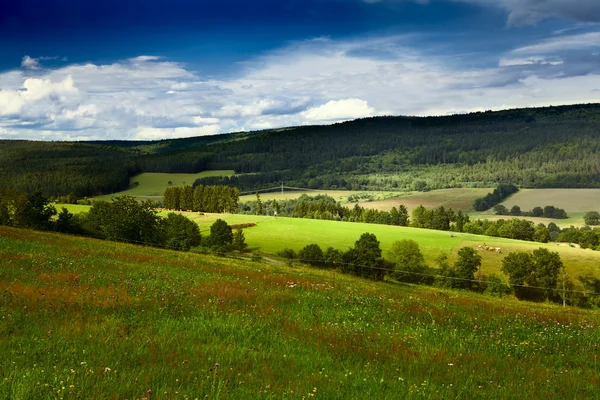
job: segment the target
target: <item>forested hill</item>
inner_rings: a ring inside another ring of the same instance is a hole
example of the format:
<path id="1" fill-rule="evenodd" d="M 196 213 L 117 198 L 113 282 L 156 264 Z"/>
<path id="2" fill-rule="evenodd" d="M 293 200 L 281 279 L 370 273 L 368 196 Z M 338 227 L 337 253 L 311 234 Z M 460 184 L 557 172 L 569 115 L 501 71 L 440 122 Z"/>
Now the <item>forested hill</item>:
<path id="1" fill-rule="evenodd" d="M 202 184 L 223 183 L 235 185 L 244 190 L 271 186 L 283 180 L 289 185 L 317 188 L 382 189 L 427 189 L 462 186 L 489 186 L 501 181 L 525 187 L 600 187 L 600 104 L 592 104 L 478 113 L 441 117 L 377 117 L 326 126 L 310 126 L 172 140 L 136 142 L 119 141 L 101 142 L 50 142 L 0 141 L 0 189 L 10 187 L 28 191 L 41 189 L 50 195 L 60 195 L 75 191 L 78 196 L 113 192 L 127 187 L 129 177 L 140 172 L 197 172 L 209 169 L 232 169 L 241 175 L 231 178 L 206 178 Z"/>

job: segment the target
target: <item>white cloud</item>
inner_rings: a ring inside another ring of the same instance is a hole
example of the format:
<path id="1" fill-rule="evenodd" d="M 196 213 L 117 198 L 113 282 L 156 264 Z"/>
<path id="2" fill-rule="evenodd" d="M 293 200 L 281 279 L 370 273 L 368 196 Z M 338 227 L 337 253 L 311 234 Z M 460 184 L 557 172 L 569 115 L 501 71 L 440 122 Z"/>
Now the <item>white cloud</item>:
<path id="1" fill-rule="evenodd" d="M 22 59 L 21 63 L 21 67 L 23 68 L 30 69 L 38 69 L 40 66 L 38 60 L 31 57 L 27 55 L 25 55 Z"/>
<path id="2" fill-rule="evenodd" d="M 48 69 L 8 71 L 0 74 L 0 137 L 62 140 L 83 138 L 104 139 L 153 139 L 195 136 L 242 130 L 264 129 L 305 124 L 328 123 L 376 115 L 444 115 L 450 112 L 600 101 L 600 65 L 592 52 L 594 35 L 569 35 L 548 39 L 498 56 L 496 67 L 482 68 L 462 67 L 423 53 L 410 46 L 411 38 L 398 36 L 339 41 L 323 38 L 297 43 L 245 63 L 245 69 L 234 78 L 207 80 L 180 64 L 152 56 L 143 56 L 106 65 L 87 64 Z M 583 44 L 566 54 L 559 51 L 575 41 Z"/>
<path id="3" fill-rule="evenodd" d="M 565 51 L 570 51 L 594 48 L 600 48 L 600 32 L 589 32 L 581 34 L 569 35 L 549 38 L 532 45 L 520 47 L 514 50 L 513 52 L 519 54 L 547 54 Z"/>
<path id="4" fill-rule="evenodd" d="M 374 108 L 369 107 L 367 101 L 350 97 L 349 99 L 337 100 L 332 100 L 318 107 L 311 108 L 303 112 L 303 116 L 309 121 L 333 121 L 348 120 L 372 116 L 375 112 Z"/>

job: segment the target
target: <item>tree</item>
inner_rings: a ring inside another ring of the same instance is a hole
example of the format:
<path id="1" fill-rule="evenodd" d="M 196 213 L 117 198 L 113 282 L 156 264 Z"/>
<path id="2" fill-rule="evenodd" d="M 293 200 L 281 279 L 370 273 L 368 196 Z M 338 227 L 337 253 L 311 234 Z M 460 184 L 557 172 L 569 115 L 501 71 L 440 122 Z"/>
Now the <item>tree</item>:
<path id="1" fill-rule="evenodd" d="M 257 192 L 256 194 L 257 208 L 257 215 L 263 215 L 264 213 L 263 205 L 261 199 L 260 200 L 260 196 Z"/>
<path id="2" fill-rule="evenodd" d="M 504 205 L 500 204 L 493 206 L 493 209 L 496 215 L 509 215 L 509 211 Z"/>
<path id="3" fill-rule="evenodd" d="M 591 230 L 587 230 L 582 232 L 579 238 L 579 242 L 580 246 L 584 249 L 589 248 L 594 249 L 598 246 L 599 242 L 599 240 L 598 236 L 596 232 Z"/>
<path id="4" fill-rule="evenodd" d="M 591 211 L 584 214 L 584 220 L 587 226 L 588 225 L 593 226 L 600 225 L 600 214 L 596 211 Z"/>
<path id="5" fill-rule="evenodd" d="M 392 275 L 398 281 L 413 283 L 419 283 L 425 281 L 427 277 L 424 275 L 428 269 L 423 256 L 420 250 L 418 243 L 413 240 L 403 240 L 393 242 L 391 249 L 388 254 L 388 258 L 394 263 L 394 271 Z"/>
<path id="6" fill-rule="evenodd" d="M 40 191 L 35 192 L 27 195 L 27 201 L 21 213 L 20 224 L 21 226 L 35 229 L 48 230 L 52 228 L 52 217 L 57 214 L 56 209 L 49 202 L 48 198 Z"/>
<path id="7" fill-rule="evenodd" d="M 537 242 L 544 243 L 548 243 L 550 240 L 550 233 L 548 229 L 544 224 L 538 224 L 535 229 L 534 235 L 533 236 L 533 240 Z"/>
<path id="8" fill-rule="evenodd" d="M 110 240 L 132 242 L 147 244 L 159 245 L 164 244 L 165 237 L 164 232 L 160 223 L 161 219 L 154 208 L 154 204 L 150 200 L 141 202 L 136 201 L 132 196 L 120 196 L 112 199 L 111 203 L 100 201 L 95 201 L 92 206 L 87 216 L 85 226 L 90 234 Z"/>
<path id="9" fill-rule="evenodd" d="M 192 186 L 187 185 L 182 188 L 181 187 L 180 202 L 180 208 L 185 211 L 189 211 L 193 209 L 194 205 L 194 192 Z"/>
<path id="10" fill-rule="evenodd" d="M 211 246 L 222 247 L 229 245 L 233 242 L 233 235 L 231 227 L 222 219 L 218 219 L 210 226 L 210 234 L 209 243 Z"/>
<path id="11" fill-rule="evenodd" d="M 564 267 L 558 253 L 550 251 L 544 248 L 539 248 L 531 253 L 523 252 L 515 252 L 511 253 L 504 258 L 502 262 L 502 271 L 509 275 L 509 282 L 512 287 L 518 299 L 543 300 L 551 298 L 556 287 L 559 274 Z"/>
<path id="12" fill-rule="evenodd" d="M 63 233 L 70 233 L 75 234 L 80 233 L 80 229 L 77 222 L 72 213 L 71 213 L 63 206 L 61 212 L 59 213 L 55 222 L 55 227 L 56 231 Z"/>
<path id="13" fill-rule="evenodd" d="M 462 247 L 458 253 L 458 259 L 454 264 L 454 269 L 456 272 L 456 277 L 460 279 L 455 283 L 455 287 L 469 289 L 473 288 L 473 282 L 469 282 L 475 280 L 475 274 L 481 265 L 481 257 L 472 247 Z"/>
<path id="14" fill-rule="evenodd" d="M 235 250 L 242 251 L 246 249 L 247 248 L 247 244 L 245 241 L 245 236 L 242 228 L 237 228 L 233 236 L 232 246 Z"/>
<path id="15" fill-rule="evenodd" d="M 515 216 L 520 216 L 522 212 L 520 207 L 516 205 L 514 205 L 510 210 L 510 215 Z"/>
<path id="16" fill-rule="evenodd" d="M 345 264 L 343 268 L 343 272 L 351 272 L 358 276 L 362 276 L 377 280 L 382 280 L 384 275 L 383 264 L 382 251 L 380 247 L 380 243 L 374 234 L 368 233 L 363 233 L 359 239 L 355 243 L 354 247 L 345 252 L 343 256 L 343 261 Z"/>
<path id="17" fill-rule="evenodd" d="M 299 260 L 304 262 L 315 265 L 322 263 L 324 260 L 324 255 L 322 250 L 318 244 L 310 244 L 305 246 L 302 250 L 299 251 L 298 256 Z"/>
<path id="18" fill-rule="evenodd" d="M 343 252 L 330 246 L 331 247 L 328 247 L 324 253 L 324 258 L 325 262 L 329 267 L 333 267 L 337 263 L 341 263 L 343 260 Z"/>
<path id="19" fill-rule="evenodd" d="M 544 213 L 544 211 L 542 208 L 538 206 L 539 207 L 534 207 L 531 212 L 532 216 L 535 217 L 542 217 Z"/>
<path id="20" fill-rule="evenodd" d="M 167 217 L 162 221 L 166 237 L 166 248 L 174 250 L 182 250 L 186 251 L 193 247 L 199 246 L 201 242 L 201 235 L 200 230 L 197 224 L 181 214 L 173 213 L 169 213 Z"/>

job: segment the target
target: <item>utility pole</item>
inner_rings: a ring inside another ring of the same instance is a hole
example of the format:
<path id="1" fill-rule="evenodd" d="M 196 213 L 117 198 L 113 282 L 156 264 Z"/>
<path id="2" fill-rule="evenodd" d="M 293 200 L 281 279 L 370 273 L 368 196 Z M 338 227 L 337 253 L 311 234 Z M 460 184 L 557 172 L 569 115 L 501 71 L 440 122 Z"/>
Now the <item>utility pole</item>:
<path id="1" fill-rule="evenodd" d="M 281 186 L 281 191 L 282 199 L 283 201 L 284 189 L 284 185 L 282 181 Z"/>

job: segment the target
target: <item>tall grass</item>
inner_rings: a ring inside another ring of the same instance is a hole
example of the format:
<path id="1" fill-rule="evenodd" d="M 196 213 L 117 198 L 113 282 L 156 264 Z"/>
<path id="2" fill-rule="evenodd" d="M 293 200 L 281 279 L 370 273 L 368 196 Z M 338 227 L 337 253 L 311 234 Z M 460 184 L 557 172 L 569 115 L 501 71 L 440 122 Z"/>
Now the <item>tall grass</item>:
<path id="1" fill-rule="evenodd" d="M 597 360 L 600 349 L 600 316 L 596 312 L 494 299 L 477 295 L 413 286 L 376 283 L 319 270 L 282 267 L 145 248 L 88 239 L 0 227 L 0 398 L 19 399 L 50 398 L 150 398 L 344 398 L 580 398 L 596 396 L 599 382 Z"/>

